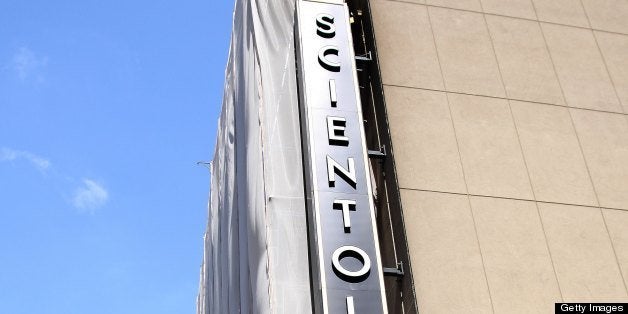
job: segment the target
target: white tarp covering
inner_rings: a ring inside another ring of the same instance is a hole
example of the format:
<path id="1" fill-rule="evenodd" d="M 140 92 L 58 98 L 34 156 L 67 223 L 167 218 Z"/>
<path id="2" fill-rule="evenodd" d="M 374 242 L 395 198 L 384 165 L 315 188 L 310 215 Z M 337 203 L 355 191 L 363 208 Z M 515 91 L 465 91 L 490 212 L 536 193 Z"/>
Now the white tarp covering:
<path id="1" fill-rule="evenodd" d="M 211 182 L 207 231 L 204 238 L 204 250 L 196 314 L 249 313 L 311 313 L 306 217 L 303 186 L 300 137 L 294 52 L 294 0 L 236 0 L 230 51 L 225 77 L 225 87 L 214 156 L 211 166 Z"/>

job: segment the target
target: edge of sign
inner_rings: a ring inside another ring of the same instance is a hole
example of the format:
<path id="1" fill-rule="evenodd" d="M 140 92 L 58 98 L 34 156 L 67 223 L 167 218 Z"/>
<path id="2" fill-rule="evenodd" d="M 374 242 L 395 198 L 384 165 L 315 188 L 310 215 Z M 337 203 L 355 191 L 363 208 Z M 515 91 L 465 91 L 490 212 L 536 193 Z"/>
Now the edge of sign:
<path id="1" fill-rule="evenodd" d="M 364 125 L 360 122 L 360 133 L 362 148 L 362 152 L 364 163 L 364 171 L 366 178 L 369 207 L 373 232 L 372 232 L 375 248 L 377 269 L 380 285 L 380 292 L 382 300 L 383 314 L 388 314 L 387 301 L 385 293 L 385 287 L 383 275 L 383 267 L 381 261 L 381 255 L 373 201 L 371 176 L 370 175 L 369 163 L 370 163 L 367 152 L 367 147 L 365 135 Z M 357 76 L 357 70 L 353 42 L 349 42 L 350 55 L 352 56 L 351 68 L 354 85 L 354 91 L 357 102 L 357 111 L 360 121 L 363 121 L 362 102 L 359 91 L 359 82 Z M 343 3 L 345 9 L 344 11 L 346 15 L 345 22 L 349 35 L 349 40 L 353 38 L 350 22 L 350 18 L 347 5 Z"/>

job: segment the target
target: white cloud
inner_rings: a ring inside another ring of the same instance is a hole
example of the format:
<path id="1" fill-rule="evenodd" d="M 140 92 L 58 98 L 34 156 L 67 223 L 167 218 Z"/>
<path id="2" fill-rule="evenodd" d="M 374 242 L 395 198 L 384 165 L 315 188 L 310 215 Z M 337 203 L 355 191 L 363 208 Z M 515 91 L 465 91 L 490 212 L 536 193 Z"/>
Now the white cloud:
<path id="1" fill-rule="evenodd" d="M 41 171 L 45 171 L 49 168 L 51 164 L 48 160 L 44 158 L 34 154 L 27 151 L 21 151 L 3 147 L 0 151 L 0 161 L 12 161 L 20 159 L 24 159 L 28 161 L 34 165 L 37 169 Z"/>
<path id="2" fill-rule="evenodd" d="M 94 214 L 96 210 L 106 204 L 109 198 L 109 192 L 102 184 L 87 178 L 83 178 L 81 185 L 74 190 L 70 200 L 71 204 L 77 209 L 79 213 L 85 213 Z M 5 147 L 0 147 L 0 162 L 11 162 L 23 160 L 29 163 L 41 172 L 47 172 L 52 165 L 50 161 L 42 157 L 27 151 L 23 151 Z M 70 181 L 75 181 L 72 177 L 56 171 L 51 171 L 52 177 L 58 179 L 63 177 L 65 182 Z"/>
<path id="3" fill-rule="evenodd" d="M 48 61 L 47 57 L 40 57 L 36 55 L 33 51 L 26 47 L 22 47 L 17 50 L 13 57 L 11 64 L 13 69 L 17 75 L 19 79 L 23 81 L 30 77 L 33 77 L 39 81 L 43 81 L 43 74 L 41 73 L 41 69 L 46 66 Z"/>
<path id="4" fill-rule="evenodd" d="M 108 191 L 100 184 L 92 180 L 88 179 L 83 179 L 83 186 L 76 189 L 72 200 L 73 205 L 80 211 L 84 212 L 88 212 L 93 214 L 95 210 L 102 206 L 107 202 L 108 198 Z"/>

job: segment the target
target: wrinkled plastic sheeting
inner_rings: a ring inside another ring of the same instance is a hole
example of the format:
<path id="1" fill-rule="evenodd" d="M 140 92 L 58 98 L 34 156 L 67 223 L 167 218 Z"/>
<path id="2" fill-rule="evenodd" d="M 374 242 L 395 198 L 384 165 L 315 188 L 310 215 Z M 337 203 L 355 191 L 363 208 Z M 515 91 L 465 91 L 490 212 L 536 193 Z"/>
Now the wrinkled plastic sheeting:
<path id="1" fill-rule="evenodd" d="M 294 49 L 294 0 L 236 0 L 229 58 L 225 75 L 225 87 L 214 156 L 211 166 L 211 181 L 207 230 L 204 237 L 204 255 L 201 268 L 199 294 L 197 300 L 197 314 L 216 313 L 311 313 L 306 217 L 304 195 Z"/>

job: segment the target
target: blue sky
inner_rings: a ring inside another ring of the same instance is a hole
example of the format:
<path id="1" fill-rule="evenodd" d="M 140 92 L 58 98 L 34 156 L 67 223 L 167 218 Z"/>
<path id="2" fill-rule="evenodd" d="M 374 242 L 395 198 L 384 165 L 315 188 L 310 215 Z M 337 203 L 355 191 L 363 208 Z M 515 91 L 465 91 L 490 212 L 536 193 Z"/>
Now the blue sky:
<path id="1" fill-rule="evenodd" d="M 193 313 L 202 253 L 202 237 L 206 222 L 209 173 L 195 162 L 212 158 L 217 118 L 220 108 L 233 5 L 229 0 L 181 0 L 177 1 L 89 0 L 0 0 L 0 313 L 94 314 L 151 313 Z"/>

